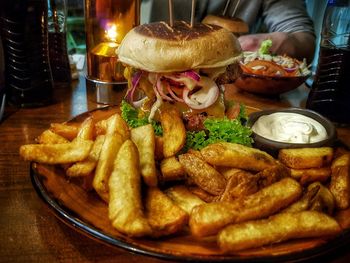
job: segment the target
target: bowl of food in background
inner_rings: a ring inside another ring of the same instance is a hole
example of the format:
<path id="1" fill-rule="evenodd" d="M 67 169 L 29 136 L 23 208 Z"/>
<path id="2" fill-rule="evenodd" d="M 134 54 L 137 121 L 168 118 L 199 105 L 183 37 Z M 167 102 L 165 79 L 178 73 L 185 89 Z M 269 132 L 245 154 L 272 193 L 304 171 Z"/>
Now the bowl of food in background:
<path id="1" fill-rule="evenodd" d="M 252 52 L 243 52 L 243 59 L 240 64 L 242 71 L 241 75 L 235 82 L 235 86 L 239 89 L 253 93 L 265 95 L 276 95 L 293 90 L 303 84 L 310 75 L 310 71 L 305 59 L 302 61 L 290 57 L 286 55 L 271 55 L 268 50 L 273 43 L 269 40 L 264 40 L 259 50 Z"/>
<path id="2" fill-rule="evenodd" d="M 310 148 L 332 146 L 337 136 L 335 127 L 331 121 L 316 112 L 310 110 L 299 108 L 286 108 L 284 109 L 276 109 L 264 110 L 252 113 L 249 116 L 247 125 L 252 129 L 253 134 L 254 146 L 262 150 L 266 151 L 275 156 L 277 155 L 280 149 L 293 148 Z"/>

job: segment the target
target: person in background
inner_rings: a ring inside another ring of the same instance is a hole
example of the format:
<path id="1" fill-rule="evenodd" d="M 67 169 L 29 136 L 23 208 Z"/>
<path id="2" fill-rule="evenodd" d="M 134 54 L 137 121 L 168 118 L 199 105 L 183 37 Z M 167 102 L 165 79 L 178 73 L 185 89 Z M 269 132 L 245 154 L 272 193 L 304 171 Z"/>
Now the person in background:
<path id="1" fill-rule="evenodd" d="M 249 28 L 249 34 L 243 35 L 238 38 L 243 50 L 246 51 L 253 51 L 258 49 L 262 40 L 271 39 L 273 44 L 271 48 L 271 52 L 277 54 L 286 54 L 292 57 L 300 59 L 306 58 L 309 63 L 313 60 L 315 45 L 315 37 L 313 23 L 307 12 L 305 2 L 300 0 L 231 0 L 227 10 L 226 15 L 231 16 L 234 11 L 234 17 L 240 18 L 248 24 Z M 144 15 L 143 23 L 158 21 L 169 21 L 168 0 L 142 0 L 142 8 L 141 20 Z M 200 23 L 207 14 L 217 15 L 221 15 L 228 0 L 196 0 L 196 21 Z M 174 20 L 181 20 L 190 21 L 191 9 L 191 0 L 173 0 Z"/>

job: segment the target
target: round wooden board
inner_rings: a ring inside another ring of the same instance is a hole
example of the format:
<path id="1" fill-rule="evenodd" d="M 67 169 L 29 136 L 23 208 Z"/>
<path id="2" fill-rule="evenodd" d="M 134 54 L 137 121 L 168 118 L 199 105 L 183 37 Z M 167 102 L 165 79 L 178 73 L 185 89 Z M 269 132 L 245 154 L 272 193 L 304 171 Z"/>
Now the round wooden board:
<path id="1" fill-rule="evenodd" d="M 84 189 L 80 180 L 74 180 L 67 178 L 61 168 L 54 166 L 32 163 L 31 168 L 31 177 L 33 185 L 38 194 L 55 214 L 60 219 L 76 230 L 85 234 L 90 237 L 109 245 L 120 247 L 136 253 L 166 259 L 185 261 L 229 262 L 266 261 L 273 262 L 291 260 L 304 260 L 322 256 L 334 250 L 350 240 L 350 209 L 338 212 L 336 218 L 345 231 L 336 237 L 330 237 L 294 240 L 264 247 L 227 254 L 222 253 L 218 247 L 214 238 L 196 239 L 186 230 L 175 236 L 158 239 L 143 238 L 139 239 L 130 238 L 120 233 L 113 228 L 108 218 L 107 204 L 102 201 L 95 192 Z M 114 107 L 107 107 L 82 114 L 74 118 L 70 123 L 79 123 L 88 116 L 92 115 L 97 120 L 107 118 L 119 110 Z M 254 108 L 248 108 L 248 112 L 258 110 Z"/>

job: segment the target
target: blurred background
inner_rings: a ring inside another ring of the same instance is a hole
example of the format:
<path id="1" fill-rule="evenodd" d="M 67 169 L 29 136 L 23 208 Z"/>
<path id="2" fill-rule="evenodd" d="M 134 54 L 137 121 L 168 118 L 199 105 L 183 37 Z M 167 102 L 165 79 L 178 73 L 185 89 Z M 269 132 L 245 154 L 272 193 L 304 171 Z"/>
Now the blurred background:
<path id="1" fill-rule="evenodd" d="M 76 68 L 80 71 L 84 69 L 85 55 L 86 50 L 85 39 L 84 10 L 84 0 L 66 0 L 67 12 L 67 49 L 71 59 L 71 63 L 75 64 Z M 320 29 L 322 25 L 322 19 L 327 0 L 306 0 L 307 9 L 314 22 L 316 35 L 319 36 Z M 149 11 L 153 6 L 157 0 L 141 0 L 141 23 L 147 23 L 149 18 Z M 0 86 L 4 86 L 4 65 L 1 41 L 0 42 Z M 312 64 L 312 68 L 315 72 L 317 61 L 318 47 L 315 53 L 315 58 Z M 164 4 L 167 4 L 165 0 L 163 0 Z"/>

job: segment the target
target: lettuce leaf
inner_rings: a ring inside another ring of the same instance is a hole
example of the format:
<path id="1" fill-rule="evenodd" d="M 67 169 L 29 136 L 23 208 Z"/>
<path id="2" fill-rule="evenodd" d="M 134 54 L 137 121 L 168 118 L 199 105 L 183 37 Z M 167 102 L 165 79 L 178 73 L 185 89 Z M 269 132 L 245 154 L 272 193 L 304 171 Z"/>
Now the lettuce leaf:
<path id="1" fill-rule="evenodd" d="M 189 149 L 199 150 L 210 144 L 218 142 L 228 142 L 241 144 L 247 146 L 252 146 L 253 140 L 251 136 L 252 132 L 250 128 L 245 126 L 241 123 L 240 119 L 231 120 L 226 117 L 222 119 L 207 118 L 204 122 L 205 130 L 197 132 L 191 131 L 187 131 L 186 143 L 184 149 L 185 152 Z"/>
<path id="2" fill-rule="evenodd" d="M 138 110 L 124 100 L 123 100 L 120 107 L 121 111 L 121 115 L 122 117 L 127 123 L 131 128 L 135 128 L 149 124 L 148 117 L 149 116 L 141 116 Z M 154 129 L 156 135 L 161 136 L 163 135 L 161 124 L 154 121 L 151 122 L 151 123 Z"/>
<path id="3" fill-rule="evenodd" d="M 186 152 L 190 149 L 199 150 L 212 143 L 221 142 L 227 142 L 236 143 L 248 146 L 252 146 L 253 140 L 251 137 L 252 130 L 244 125 L 247 119 L 244 105 L 240 104 L 240 113 L 237 119 L 231 120 L 226 117 L 218 119 L 214 118 L 207 118 L 204 122 L 205 130 L 199 131 L 186 131 L 186 142 L 182 152 Z M 121 104 L 121 116 L 131 128 L 134 128 L 148 124 L 148 116 L 142 116 L 139 111 L 127 102 L 123 100 Z M 153 121 L 151 123 L 154 128 L 155 134 L 159 136 L 163 134 L 162 128 L 160 123 Z"/>
<path id="4" fill-rule="evenodd" d="M 258 51 L 259 54 L 270 54 L 270 49 L 272 45 L 272 41 L 271 39 L 267 39 L 267 40 L 262 41 L 260 47 Z"/>

